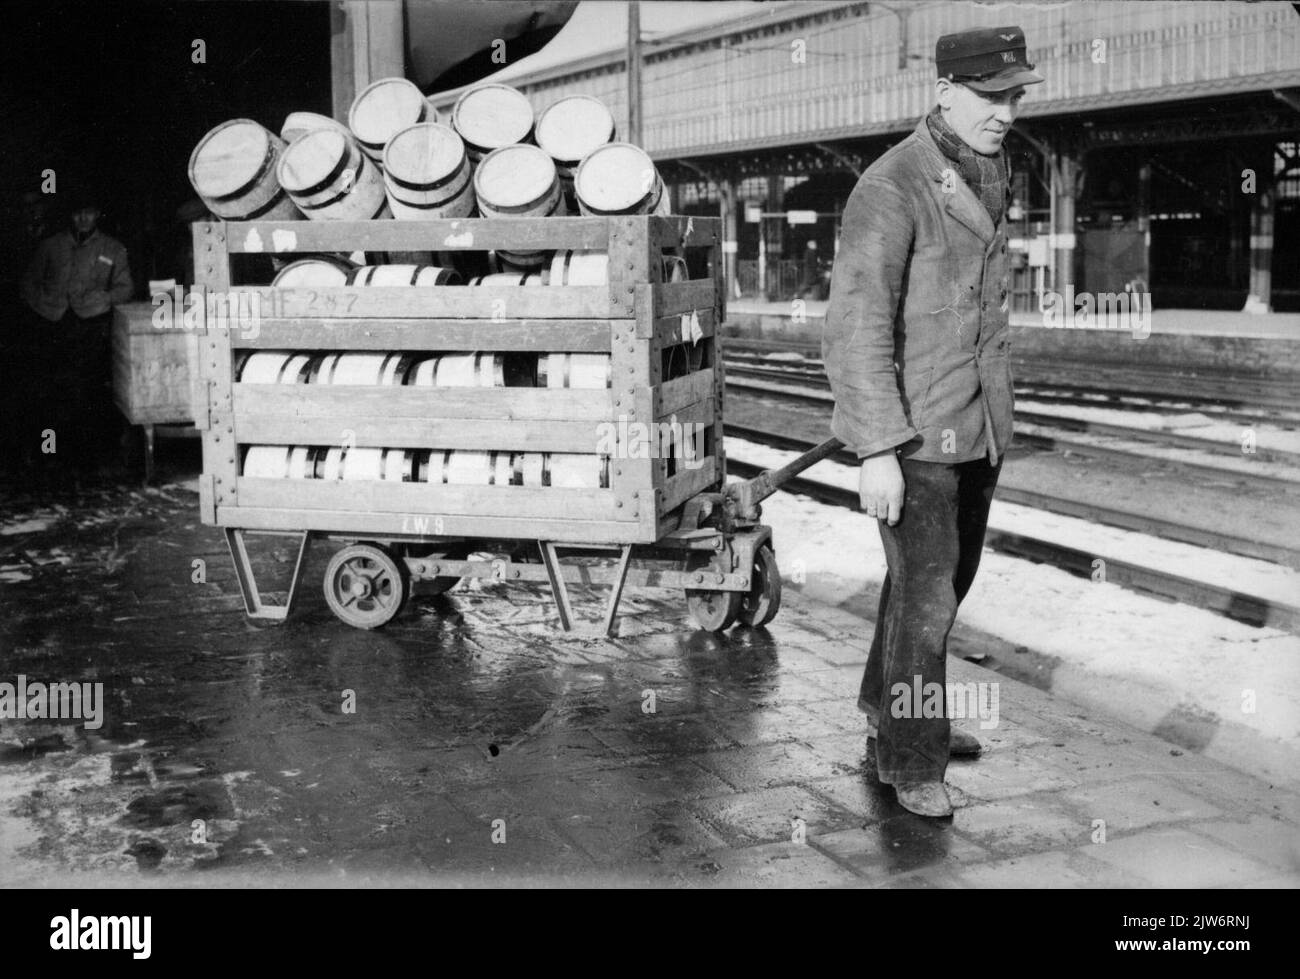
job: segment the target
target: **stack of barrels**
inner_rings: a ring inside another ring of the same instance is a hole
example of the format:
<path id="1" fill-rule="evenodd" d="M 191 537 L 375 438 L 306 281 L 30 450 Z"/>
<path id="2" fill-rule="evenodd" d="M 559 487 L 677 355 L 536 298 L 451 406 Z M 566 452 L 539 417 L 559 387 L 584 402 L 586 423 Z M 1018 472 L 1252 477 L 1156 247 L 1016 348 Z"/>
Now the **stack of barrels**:
<path id="1" fill-rule="evenodd" d="M 508 354 L 487 352 L 414 354 L 399 352 L 312 353 L 307 351 L 246 351 L 236 365 L 235 378 L 241 384 L 285 384 L 440 387 L 487 387 L 528 386 L 577 389 L 608 389 L 611 383 L 611 360 L 609 354 L 591 353 Z M 245 449 L 241 474 L 248 477 L 341 480 L 380 480 L 475 485 L 519 485 L 609 488 L 609 457 L 598 454 L 427 449 L 413 450 L 312 446 L 252 445 Z"/>
<path id="2" fill-rule="evenodd" d="M 633 144 L 618 141 L 613 114 L 600 99 L 584 95 L 565 96 L 537 113 L 522 92 L 501 83 L 482 83 L 463 92 L 444 121 L 415 84 L 401 78 L 383 78 L 366 87 L 353 101 L 346 124 L 313 112 L 293 112 L 285 119 L 278 136 L 249 118 L 222 122 L 203 137 L 192 151 L 188 173 L 193 187 L 214 214 L 226 220 L 423 220 L 441 218 L 641 214 L 668 214 L 669 201 L 665 186 L 648 154 Z M 608 263 L 601 252 L 572 253 L 549 250 L 502 250 L 498 252 L 352 256 L 378 265 L 390 261 L 431 266 L 446 272 L 419 281 L 440 285 L 603 285 Z M 301 268 L 280 285 L 327 284 Z M 666 280 L 684 277 L 684 267 L 675 262 L 664 268 Z M 397 273 L 383 274 L 375 284 L 409 285 Z M 336 284 L 325 270 L 315 269 L 331 284 Z"/>
<path id="3" fill-rule="evenodd" d="M 670 213 L 667 191 L 647 152 L 618 138 L 613 115 L 603 101 L 589 96 L 564 96 L 537 114 L 525 95 L 505 84 L 484 83 L 464 91 L 444 120 L 414 84 L 402 78 L 385 78 L 364 88 L 352 105 L 345 123 L 312 112 L 292 112 L 276 134 L 248 118 L 220 123 L 198 142 L 188 164 L 193 188 L 217 217 L 228 220 L 412 220 Z M 389 353 L 258 351 L 245 354 L 235 371 L 239 383 L 440 387 L 536 387 L 607 389 L 611 384 L 609 354 Z M 600 454 L 267 445 L 246 446 L 241 471 L 249 477 L 424 482 L 471 485 L 609 487 L 609 457 Z M 601 251 L 499 250 L 495 252 L 311 255 L 278 266 L 272 285 L 283 288 L 419 286 L 602 286 L 608 283 L 608 256 Z M 687 271 L 681 258 L 664 257 L 663 280 L 684 280 Z"/>

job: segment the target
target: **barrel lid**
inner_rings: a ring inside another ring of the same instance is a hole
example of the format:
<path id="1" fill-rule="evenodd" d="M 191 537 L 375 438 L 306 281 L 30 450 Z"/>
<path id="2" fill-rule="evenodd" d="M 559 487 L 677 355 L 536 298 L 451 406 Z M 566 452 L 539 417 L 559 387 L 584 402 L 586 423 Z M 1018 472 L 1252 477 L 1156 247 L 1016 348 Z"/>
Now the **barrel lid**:
<path id="1" fill-rule="evenodd" d="M 644 150 L 630 143 L 612 143 L 595 149 L 584 159 L 575 175 L 575 193 L 588 207 L 604 212 L 617 212 L 635 205 L 654 190 L 657 173 L 649 156 Z"/>
<path id="2" fill-rule="evenodd" d="M 290 192 L 307 191 L 327 181 L 338 167 L 348 156 L 348 136 L 338 129 L 318 129 L 302 135 L 283 152 L 279 166 L 278 176 L 280 184 Z"/>
<path id="3" fill-rule="evenodd" d="M 513 144 L 495 149 L 480 161 L 474 177 L 476 193 L 481 200 L 495 207 L 521 207 L 542 200 L 557 180 L 557 171 L 551 158 L 539 147 L 529 144 Z"/>
<path id="4" fill-rule="evenodd" d="M 290 263 L 280 270 L 272 282 L 272 286 L 284 288 L 299 286 L 311 286 L 320 287 L 336 285 L 341 286 L 346 284 L 348 272 L 341 262 L 325 259 L 302 259 Z"/>
<path id="5" fill-rule="evenodd" d="M 614 118 L 606 105 L 594 96 L 576 95 L 560 99 L 545 109 L 538 118 L 536 126 L 536 140 L 539 146 L 555 159 L 566 162 L 578 162 L 596 148 L 610 142 L 614 137 Z"/>
<path id="6" fill-rule="evenodd" d="M 312 112 L 296 111 L 290 113 L 285 119 L 280 131 L 280 137 L 290 143 L 303 134 L 320 128 L 331 128 L 346 132 L 346 127 L 341 123 L 327 116 Z"/>
<path id="7" fill-rule="evenodd" d="M 356 97 L 349 112 L 349 127 L 354 135 L 364 143 L 375 146 L 383 146 L 398 131 L 422 119 L 429 107 L 422 92 L 416 85 L 404 78 L 393 77 L 378 80 L 370 84 Z"/>
<path id="8" fill-rule="evenodd" d="M 473 146 L 487 149 L 518 143 L 527 137 L 534 124 L 534 113 L 530 102 L 521 92 L 509 86 L 494 83 L 475 87 L 462 94 L 455 104 L 452 114 L 453 125 L 466 142 Z"/>
<path id="9" fill-rule="evenodd" d="M 224 122 L 210 130 L 198 143 L 192 153 L 189 163 L 190 180 L 195 189 L 202 197 L 223 198 L 239 192 L 255 179 L 264 167 L 271 148 L 271 134 L 254 120 L 236 119 Z"/>
<path id="10" fill-rule="evenodd" d="M 457 171 L 464 163 L 465 149 L 463 139 L 450 127 L 444 124 L 424 122 L 416 124 L 400 131 L 390 139 L 383 155 L 384 172 L 394 177 L 417 184 L 436 183 Z"/>

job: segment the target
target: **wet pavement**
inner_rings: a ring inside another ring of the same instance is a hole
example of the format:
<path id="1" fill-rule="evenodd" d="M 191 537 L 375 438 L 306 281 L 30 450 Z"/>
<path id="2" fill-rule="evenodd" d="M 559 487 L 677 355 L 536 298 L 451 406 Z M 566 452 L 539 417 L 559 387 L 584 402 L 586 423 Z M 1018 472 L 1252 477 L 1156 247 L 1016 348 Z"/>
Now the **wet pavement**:
<path id="1" fill-rule="evenodd" d="M 715 636 L 693 630 L 680 594 L 641 588 L 625 592 L 618 637 L 608 640 L 562 634 L 546 588 L 469 582 L 448 595 L 419 598 L 381 632 L 355 631 L 332 618 L 319 591 L 331 544 L 317 544 L 309 563 L 302 607 L 288 625 L 260 625 L 247 620 L 221 534 L 198 523 L 196 494 L 172 484 L 146 491 L 111 485 L 59 503 L 8 497 L 0 540 L 0 681 L 100 682 L 106 698 L 102 726 L 92 731 L 66 721 L 0 719 L 0 884 L 155 883 L 190 885 L 312 883 L 635 883 L 659 886 L 1296 886 L 1300 881 L 1300 797 L 962 660 L 950 659 L 951 681 L 1000 684 L 998 725 L 978 732 L 987 751 L 948 770 L 969 802 L 947 821 L 908 814 L 874 778 L 855 698 L 871 623 L 846 611 L 816 604 L 788 583 L 783 610 L 770 627 Z M 294 553 L 290 538 L 255 538 L 258 576 L 286 582 Z M 588 619 L 596 618 L 601 593 L 574 591 Z"/>

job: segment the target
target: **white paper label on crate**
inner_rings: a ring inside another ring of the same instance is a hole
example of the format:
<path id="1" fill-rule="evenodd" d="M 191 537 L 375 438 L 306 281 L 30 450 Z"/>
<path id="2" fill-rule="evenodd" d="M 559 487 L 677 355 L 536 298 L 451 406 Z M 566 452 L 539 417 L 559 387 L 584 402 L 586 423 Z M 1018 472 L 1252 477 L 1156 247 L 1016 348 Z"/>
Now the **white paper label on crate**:
<path id="1" fill-rule="evenodd" d="M 275 252 L 293 251 L 297 251 L 297 245 L 296 232 L 284 229 L 276 229 L 272 231 L 272 246 Z"/>
<path id="2" fill-rule="evenodd" d="M 683 236 L 683 240 L 688 240 L 692 234 L 693 228 L 693 217 L 688 216 L 688 221 Z"/>
<path id="3" fill-rule="evenodd" d="M 681 335 L 684 342 L 688 337 L 693 345 L 704 335 L 700 325 L 698 315 L 695 310 L 688 314 L 686 313 L 681 314 Z"/>
<path id="4" fill-rule="evenodd" d="M 251 228 L 247 234 L 244 245 L 245 251 L 250 252 L 259 252 L 263 251 L 263 242 L 256 228 Z"/>

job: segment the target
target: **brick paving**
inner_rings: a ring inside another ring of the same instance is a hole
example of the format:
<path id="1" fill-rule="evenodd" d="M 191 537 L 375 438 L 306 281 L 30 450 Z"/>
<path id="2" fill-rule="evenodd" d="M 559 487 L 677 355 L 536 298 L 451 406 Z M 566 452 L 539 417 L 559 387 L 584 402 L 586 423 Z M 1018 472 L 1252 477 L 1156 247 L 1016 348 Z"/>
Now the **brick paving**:
<path id="1" fill-rule="evenodd" d="M 737 629 L 720 638 L 693 630 L 680 594 L 636 588 L 625 593 L 619 636 L 610 640 L 561 634 L 544 587 L 465 584 L 448 596 L 418 599 L 380 633 L 354 631 L 331 617 L 320 594 L 320 576 L 332 545 L 318 545 L 310 560 L 303 608 L 283 627 L 248 622 L 221 536 L 198 523 L 195 494 L 173 483 L 148 492 L 111 485 L 60 501 L 7 498 L 8 524 L 47 513 L 52 527 L 0 537 L 0 563 L 31 579 L 1 583 L 0 680 L 103 681 L 107 705 L 103 727 L 93 732 L 52 720 L 0 720 L 0 880 L 13 884 L 156 881 L 174 884 L 311 882 L 640 883 L 654 886 L 1043 887 L 1294 887 L 1300 880 L 1300 797 L 962 660 L 950 660 L 950 680 L 1000 684 L 1000 723 L 982 732 L 983 757 L 951 764 L 948 778 L 968 799 L 950 820 L 927 820 L 904 811 L 874 776 L 854 699 L 871 623 L 846 611 L 816 604 L 788 585 L 784 609 L 766 632 Z M 289 539 L 258 539 L 259 574 L 286 579 L 292 555 Z M 595 619 L 597 594 L 587 594 L 584 614 Z M 355 695 L 356 713 L 342 711 L 345 690 Z M 206 580 L 195 583 L 195 560 L 206 561 Z"/>

